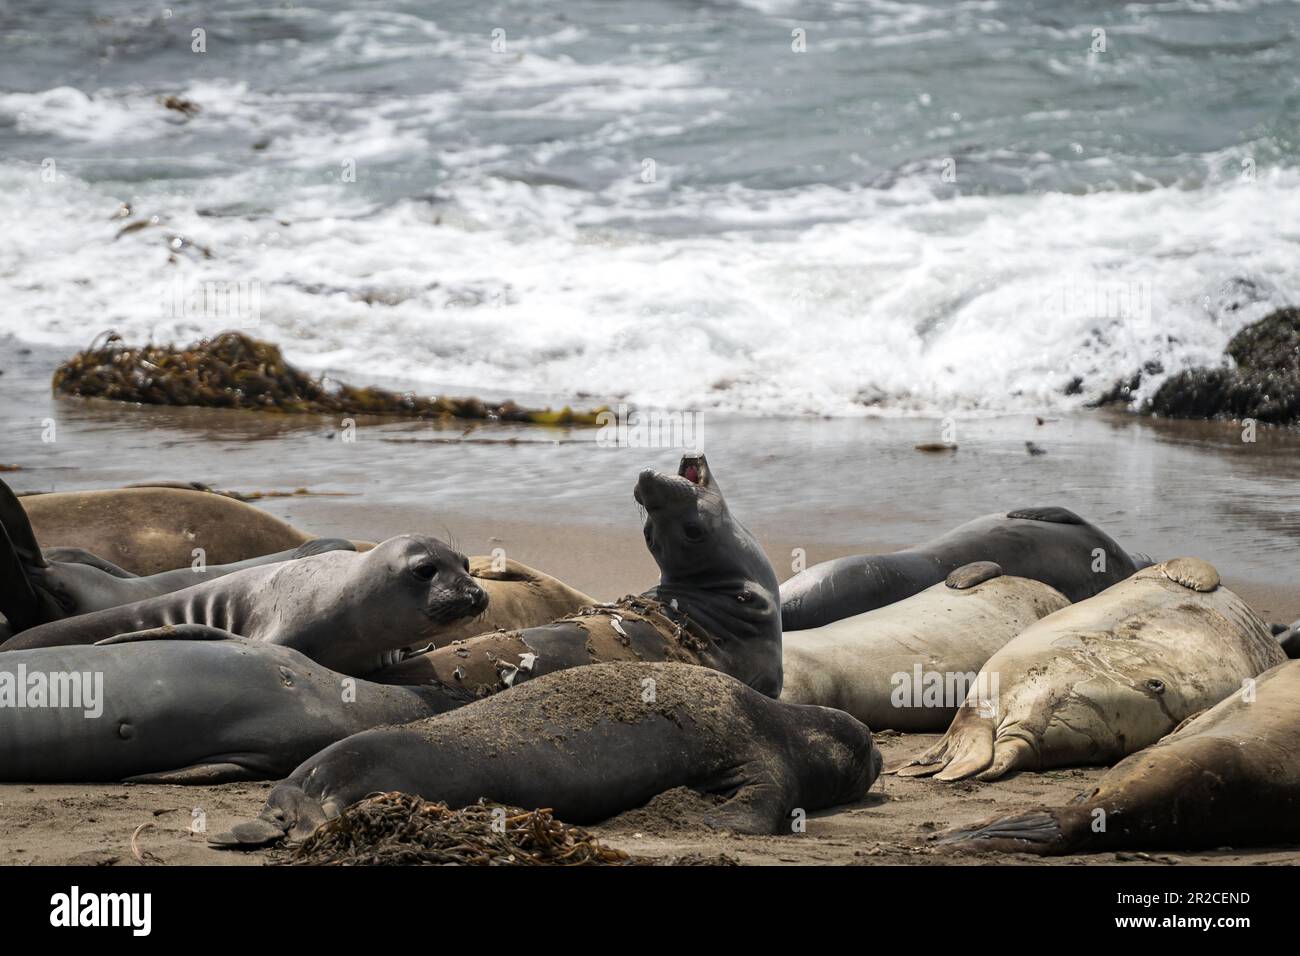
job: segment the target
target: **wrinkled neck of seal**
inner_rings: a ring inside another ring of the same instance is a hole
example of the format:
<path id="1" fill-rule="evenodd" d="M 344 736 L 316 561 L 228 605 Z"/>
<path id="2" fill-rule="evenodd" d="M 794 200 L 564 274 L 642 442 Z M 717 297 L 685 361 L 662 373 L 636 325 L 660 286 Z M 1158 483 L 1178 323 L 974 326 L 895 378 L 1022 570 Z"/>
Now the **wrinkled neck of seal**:
<path id="1" fill-rule="evenodd" d="M 645 535 L 647 546 L 660 568 L 660 584 L 644 593 L 688 620 L 692 631 L 707 641 L 705 663 L 733 676 L 770 697 L 779 697 L 782 681 L 780 607 L 776 574 L 757 540 L 730 512 L 704 455 L 685 455 L 675 476 L 644 471 L 639 478 L 634 498 L 646 509 Z"/>

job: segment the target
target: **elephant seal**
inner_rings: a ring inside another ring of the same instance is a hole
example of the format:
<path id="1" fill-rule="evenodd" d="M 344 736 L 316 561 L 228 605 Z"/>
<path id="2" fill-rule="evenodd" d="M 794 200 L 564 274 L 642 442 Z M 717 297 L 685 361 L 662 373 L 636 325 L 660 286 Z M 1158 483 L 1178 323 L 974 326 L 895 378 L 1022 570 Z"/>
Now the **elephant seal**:
<path id="1" fill-rule="evenodd" d="M 118 646 L 66 646 L 0 653 L 0 780 L 20 782 L 138 782 L 211 784 L 235 780 L 281 779 L 305 759 L 331 743 L 367 728 L 421 719 L 446 708 L 423 688 L 391 687 L 354 679 L 324 668 L 293 649 L 264 642 L 217 640 L 135 642 Z M 29 697 L 39 683 L 44 700 L 33 706 Z M 56 700 L 58 686 L 77 693 Z"/>
<path id="2" fill-rule="evenodd" d="M 259 556 L 292 550 L 314 537 L 253 506 L 219 494 L 176 487 L 156 486 L 77 492 L 61 492 L 24 496 L 21 500 L 37 539 L 49 546 L 79 547 L 135 574 L 148 575 L 190 566 L 195 548 L 201 548 L 209 565 L 228 564 Z"/>
<path id="3" fill-rule="evenodd" d="M 894 553 L 844 557 L 818 564 L 791 577 L 781 587 L 783 629 L 789 631 L 810 629 L 896 602 L 940 582 L 956 568 L 977 561 L 994 561 L 1009 575 L 1043 581 L 1073 602 L 1081 601 L 1126 578 L 1150 561 L 1133 559 L 1106 534 L 1071 511 L 1057 506 L 1021 509 L 977 518 L 932 541 Z"/>
<path id="4" fill-rule="evenodd" d="M 431 536 L 409 535 L 391 538 L 366 553 L 335 551 L 282 563 L 247 569 L 163 596 L 42 625 L 18 633 L 0 648 L 4 651 L 108 641 L 123 643 L 134 639 L 137 632 L 179 625 L 200 625 L 176 636 L 204 634 L 203 627 L 294 648 L 322 665 L 349 674 L 363 674 L 378 668 L 400 649 L 427 639 L 443 624 L 483 612 L 488 598 L 468 574 L 468 560 Z"/>
<path id="5" fill-rule="evenodd" d="M 1035 580 L 1004 575 L 996 563 L 984 562 L 959 567 L 942 582 L 901 601 L 818 628 L 784 633 L 782 701 L 827 706 L 843 710 L 876 730 L 891 729 L 904 732 L 941 732 L 948 726 L 988 658 L 1032 623 L 1070 604 L 1058 591 Z"/>
<path id="6" fill-rule="evenodd" d="M 770 696 L 777 697 L 781 689 L 781 635 L 775 573 L 755 538 L 730 512 L 704 456 L 683 456 L 676 476 L 643 470 L 634 489 L 634 498 L 647 511 L 643 536 L 662 573 L 659 585 L 638 596 L 630 596 L 609 605 L 596 605 L 548 625 L 482 635 L 409 658 L 370 676 L 372 680 L 440 685 L 481 697 L 553 671 L 605 661 L 682 661 L 718 669 Z"/>
<path id="7" fill-rule="evenodd" d="M 996 779 L 1012 771 L 1087 764 L 1107 766 L 1163 737 L 1186 718 L 1221 701 L 1248 680 L 1287 658 L 1268 628 L 1237 595 L 1220 585 L 1218 571 L 1201 559 L 1179 558 L 1148 568 L 1091 599 L 1063 609 L 1032 625 L 989 658 L 980 672 L 986 686 L 997 676 L 996 698 L 961 708 L 942 740 L 896 770 L 903 776 L 935 776 L 938 780 Z"/>
<path id="8" fill-rule="evenodd" d="M 882 762 L 868 728 L 839 710 L 779 703 L 714 670 L 676 663 L 618 663 L 594 665 L 557 673 L 452 712 L 397 728 L 367 731 L 334 744 L 307 760 L 271 792 L 261 817 L 211 838 L 217 846 L 258 846 L 285 838 L 301 840 L 327 819 L 375 791 L 400 791 L 461 808 L 483 798 L 515 806 L 552 808 L 559 818 L 575 824 L 595 823 L 644 804 L 664 791 L 682 786 L 723 798 L 706 822 L 744 833 L 790 833 L 792 810 L 808 811 L 861 799 L 876 779 Z"/>
<path id="9" fill-rule="evenodd" d="M 939 841 L 958 849 L 984 849 L 1045 855 L 1130 849 L 1186 849 L 1300 843 L 1300 738 L 1300 660 L 1276 666 L 1157 743 L 1124 759 L 1102 777 L 1096 788 L 1065 807 L 1035 810 L 937 834 Z"/>
<path id="10" fill-rule="evenodd" d="M 292 550 L 225 565 L 190 567 L 140 577 L 80 548 L 40 548 L 25 511 L 8 486 L 0 479 L 0 559 L 0 608 L 13 630 L 22 630 L 48 622 L 163 595 L 249 568 L 336 550 L 356 550 L 346 539 L 312 539 Z"/>
<path id="11" fill-rule="evenodd" d="M 577 612 L 583 607 L 598 603 L 595 599 L 534 568 L 513 560 L 486 556 L 469 556 L 469 573 L 488 598 L 487 608 L 481 615 L 448 624 L 433 636 L 432 643 L 439 647 L 495 630 L 510 630 L 548 623 Z"/>

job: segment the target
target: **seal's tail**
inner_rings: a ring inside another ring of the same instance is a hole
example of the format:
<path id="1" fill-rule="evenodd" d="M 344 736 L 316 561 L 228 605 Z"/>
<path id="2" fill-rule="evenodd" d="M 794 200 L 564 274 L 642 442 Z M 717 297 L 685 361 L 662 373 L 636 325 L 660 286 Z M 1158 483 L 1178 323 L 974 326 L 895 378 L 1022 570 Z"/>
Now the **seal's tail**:
<path id="1" fill-rule="evenodd" d="M 47 567 L 46 562 L 37 543 L 28 517 L 20 502 L 6 483 L 0 480 L 0 613 L 5 616 L 14 634 L 43 622 L 44 618 L 41 601 L 33 586 L 29 574 L 30 569 Z"/>
<path id="2" fill-rule="evenodd" d="M 8 623 L 8 631 L 15 634 L 41 623 L 41 618 L 39 601 L 28 577 L 25 564 L 2 524 L 0 524 L 0 612 Z"/>
<path id="3" fill-rule="evenodd" d="M 292 842 L 300 842 L 326 821 L 327 815 L 320 802 L 310 797 L 295 783 L 286 780 L 273 789 L 261 814 L 256 819 L 237 824 L 229 830 L 209 837 L 209 844 L 220 849 L 255 849 L 280 843 L 287 839 Z"/>
<path id="4" fill-rule="evenodd" d="M 940 844 L 963 850 L 989 850 L 1050 855 L 1070 852 L 1071 843 L 1056 811 L 1036 810 L 1014 815 L 991 819 L 967 828 L 955 828 L 935 834 L 935 841 Z"/>

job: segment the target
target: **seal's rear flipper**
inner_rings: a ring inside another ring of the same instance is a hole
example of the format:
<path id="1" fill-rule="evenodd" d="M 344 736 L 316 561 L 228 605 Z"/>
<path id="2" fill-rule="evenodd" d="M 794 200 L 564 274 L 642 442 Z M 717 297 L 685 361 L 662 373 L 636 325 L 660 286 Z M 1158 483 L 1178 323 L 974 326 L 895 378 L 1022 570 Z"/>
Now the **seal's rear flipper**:
<path id="1" fill-rule="evenodd" d="M 20 501 L 4 481 L 0 479 L 0 524 L 4 529 L 14 550 L 26 565 L 43 568 L 48 566 L 38 544 L 28 516 Z"/>
<path id="2" fill-rule="evenodd" d="M 233 782 L 265 779 L 263 775 L 234 763 L 215 763 L 211 764 L 200 764 L 173 771 L 138 775 L 123 779 L 123 783 L 142 784 L 211 785 Z"/>
<path id="3" fill-rule="evenodd" d="M 4 526 L 0 523 L 0 612 L 7 621 L 8 629 L 15 633 L 21 632 L 44 622 L 39 599 L 27 574 L 27 564 L 9 537 Z"/>
<path id="4" fill-rule="evenodd" d="M 1019 852 L 1049 855 L 1069 852 L 1068 841 L 1055 814 L 1044 809 L 996 819 L 969 828 L 953 829 L 936 834 L 934 838 L 939 844 L 965 850 L 995 850 L 1005 852 Z"/>
<path id="5" fill-rule="evenodd" d="M 327 820 L 326 811 L 318 801 L 309 796 L 297 785 L 291 782 L 283 782 L 273 789 L 262 812 L 257 819 L 235 825 L 231 830 L 209 837 L 209 844 L 219 848 L 232 849 L 254 849 L 279 843 L 287 839 L 293 842 L 301 842 Z"/>
<path id="6" fill-rule="evenodd" d="M 293 557 L 296 559 L 334 551 L 356 551 L 357 549 L 353 542 L 347 539 L 335 538 L 317 538 L 304 543 L 294 550 Z"/>
<path id="7" fill-rule="evenodd" d="M 161 640 L 247 640 L 239 635 L 210 625 L 191 623 L 170 625 L 120 634 L 95 642 L 96 646 L 101 646 Z"/>
<path id="8" fill-rule="evenodd" d="M 1297 621 L 1292 625 L 1276 635 L 1279 644 L 1290 659 L 1300 659 L 1300 621 Z"/>
<path id="9" fill-rule="evenodd" d="M 1137 552 L 1129 554 L 1130 559 L 1136 570 L 1141 570 L 1153 566 L 1156 562 L 1148 554 Z"/>

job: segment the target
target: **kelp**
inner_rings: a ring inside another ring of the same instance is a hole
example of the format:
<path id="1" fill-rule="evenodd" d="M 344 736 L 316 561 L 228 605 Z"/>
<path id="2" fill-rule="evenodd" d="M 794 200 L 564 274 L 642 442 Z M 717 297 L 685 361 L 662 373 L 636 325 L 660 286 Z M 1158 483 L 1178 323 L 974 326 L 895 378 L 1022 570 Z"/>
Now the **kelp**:
<path id="1" fill-rule="evenodd" d="M 544 866 L 628 865 L 637 862 L 630 854 L 603 844 L 588 831 L 556 821 L 550 809 L 525 810 L 481 803 L 458 810 L 396 791 L 374 795 L 350 807 L 312 833 L 281 865 L 427 865 Z"/>
<path id="2" fill-rule="evenodd" d="M 428 397 L 376 387 L 360 387 L 315 378 L 286 362 L 278 346 L 237 332 L 226 332 L 182 348 L 171 345 L 128 346 L 118 334 L 109 332 L 59 366 L 53 375 L 53 390 L 63 394 L 156 405 L 243 409 L 285 413 L 390 416 L 428 420 L 460 419 L 565 426 L 595 426 L 604 407 L 584 411 L 525 408 L 511 401 L 492 403 L 476 398 Z"/>

